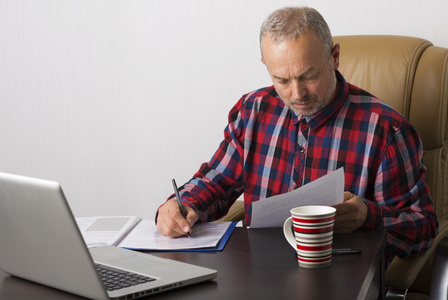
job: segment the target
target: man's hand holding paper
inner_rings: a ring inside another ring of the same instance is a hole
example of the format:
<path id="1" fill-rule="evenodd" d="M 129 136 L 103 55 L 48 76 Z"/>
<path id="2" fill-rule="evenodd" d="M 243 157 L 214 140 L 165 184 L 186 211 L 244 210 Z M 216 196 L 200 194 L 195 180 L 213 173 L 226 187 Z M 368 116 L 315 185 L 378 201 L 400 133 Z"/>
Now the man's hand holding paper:
<path id="1" fill-rule="evenodd" d="M 335 225 L 334 230 L 336 232 L 348 233 L 353 231 L 361 227 L 365 222 L 367 218 L 367 207 L 364 202 L 361 198 L 349 192 L 344 192 L 344 200 L 342 203 L 334 205 L 336 209 Z"/>

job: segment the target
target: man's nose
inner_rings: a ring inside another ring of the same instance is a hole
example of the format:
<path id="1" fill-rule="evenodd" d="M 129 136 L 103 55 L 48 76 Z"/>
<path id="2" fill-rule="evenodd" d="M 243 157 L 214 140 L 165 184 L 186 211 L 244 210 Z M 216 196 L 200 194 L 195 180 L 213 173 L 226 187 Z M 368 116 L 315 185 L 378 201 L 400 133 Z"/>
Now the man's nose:
<path id="1" fill-rule="evenodd" d="M 299 81 L 295 81 L 293 84 L 292 97 L 296 100 L 300 100 L 307 94 L 307 90 L 305 85 Z"/>

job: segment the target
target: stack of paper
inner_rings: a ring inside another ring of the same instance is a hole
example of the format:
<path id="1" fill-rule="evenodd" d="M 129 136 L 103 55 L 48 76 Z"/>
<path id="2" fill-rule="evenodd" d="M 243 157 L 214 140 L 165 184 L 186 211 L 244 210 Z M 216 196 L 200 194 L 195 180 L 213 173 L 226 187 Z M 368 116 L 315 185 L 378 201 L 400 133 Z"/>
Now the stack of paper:
<path id="1" fill-rule="evenodd" d="M 206 223 L 198 223 L 192 227 L 191 237 L 170 238 L 162 235 L 157 229 L 153 220 L 147 219 L 143 219 L 137 224 L 132 225 L 132 220 L 141 219 L 137 217 L 89 217 L 87 218 L 76 218 L 76 220 L 88 247 L 94 247 L 104 245 L 115 245 L 124 248 L 138 250 L 180 251 L 213 251 L 222 250 L 236 225 L 236 222 Z M 121 221 L 123 228 L 116 228 L 108 229 L 108 222 L 127 218 L 129 222 Z M 124 237 L 122 232 L 126 232 Z M 92 226 L 95 224 L 99 226 Z"/>

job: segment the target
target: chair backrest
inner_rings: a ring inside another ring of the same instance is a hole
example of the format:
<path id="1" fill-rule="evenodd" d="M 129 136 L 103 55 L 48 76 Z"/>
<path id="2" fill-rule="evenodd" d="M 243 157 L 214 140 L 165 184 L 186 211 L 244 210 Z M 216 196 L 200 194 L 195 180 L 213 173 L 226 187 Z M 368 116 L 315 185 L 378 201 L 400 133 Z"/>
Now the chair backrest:
<path id="1" fill-rule="evenodd" d="M 334 42 L 341 44 L 340 55 L 340 70 L 347 81 L 368 91 L 393 107 L 403 114 L 417 130 L 423 142 L 424 152 L 424 162 L 427 167 L 426 181 L 430 188 L 433 202 L 439 219 L 448 219 L 448 123 L 448 49 L 434 46 L 427 40 L 412 37 L 396 36 L 362 35 L 364 36 L 340 36 L 334 37 Z"/>

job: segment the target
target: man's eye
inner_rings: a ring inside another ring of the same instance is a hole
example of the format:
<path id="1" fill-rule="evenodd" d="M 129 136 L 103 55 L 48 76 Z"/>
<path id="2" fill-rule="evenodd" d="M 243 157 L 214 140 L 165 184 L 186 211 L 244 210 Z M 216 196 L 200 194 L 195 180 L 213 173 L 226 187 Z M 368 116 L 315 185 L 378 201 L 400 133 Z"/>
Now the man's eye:
<path id="1" fill-rule="evenodd" d="M 317 80 L 319 76 L 317 75 L 319 74 L 315 74 L 311 75 L 303 77 L 303 80 L 306 81 L 312 81 Z"/>

